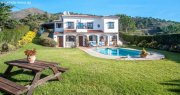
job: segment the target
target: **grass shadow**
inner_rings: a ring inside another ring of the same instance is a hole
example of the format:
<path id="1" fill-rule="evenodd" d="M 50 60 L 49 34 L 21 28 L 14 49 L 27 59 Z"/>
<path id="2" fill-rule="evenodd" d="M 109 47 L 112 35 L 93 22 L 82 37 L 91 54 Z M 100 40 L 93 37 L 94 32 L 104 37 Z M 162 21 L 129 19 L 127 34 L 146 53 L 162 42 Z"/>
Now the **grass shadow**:
<path id="1" fill-rule="evenodd" d="M 33 76 L 34 78 L 35 74 L 35 73 L 31 71 L 25 71 L 22 69 L 19 70 L 11 72 L 8 76 L 6 75 L 5 77 L 1 72 L 0 76 L 2 76 L 7 79 L 14 82 L 32 82 L 33 78 L 28 80 L 23 80 L 12 78 L 12 76 L 19 75 L 19 74 L 23 74 L 31 76 Z M 41 78 L 43 78 L 47 76 L 46 74 L 41 74 Z"/>
<path id="2" fill-rule="evenodd" d="M 176 93 L 180 95 L 180 80 L 170 80 L 172 81 L 167 81 L 159 84 L 169 86 L 172 88 L 167 89 L 168 91 Z"/>

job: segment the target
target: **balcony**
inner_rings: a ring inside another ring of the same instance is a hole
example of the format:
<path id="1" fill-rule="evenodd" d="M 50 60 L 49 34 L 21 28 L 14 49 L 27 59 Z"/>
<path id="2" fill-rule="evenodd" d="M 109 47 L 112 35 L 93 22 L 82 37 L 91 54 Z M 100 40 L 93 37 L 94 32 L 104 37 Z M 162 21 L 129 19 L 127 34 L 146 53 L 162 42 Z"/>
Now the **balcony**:
<path id="1" fill-rule="evenodd" d="M 69 26 L 65 29 L 74 29 L 74 26 Z"/>
<path id="2" fill-rule="evenodd" d="M 93 29 L 93 22 L 89 22 L 85 23 L 78 23 L 76 27 L 78 29 Z"/>

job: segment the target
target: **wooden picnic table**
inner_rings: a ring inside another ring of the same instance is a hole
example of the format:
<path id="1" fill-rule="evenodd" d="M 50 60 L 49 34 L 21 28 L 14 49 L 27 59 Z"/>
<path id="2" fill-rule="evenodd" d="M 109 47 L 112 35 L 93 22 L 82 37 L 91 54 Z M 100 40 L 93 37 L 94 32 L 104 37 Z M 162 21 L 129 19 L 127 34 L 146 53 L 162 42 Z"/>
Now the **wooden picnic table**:
<path id="1" fill-rule="evenodd" d="M 1 78 L 0 76 L 0 89 L 5 91 L 11 94 L 19 95 L 20 94 L 27 92 L 27 95 L 32 95 L 34 88 L 50 80 L 55 79 L 60 80 L 60 75 L 68 69 L 66 68 L 59 67 L 57 63 L 44 61 L 38 60 L 35 61 L 35 63 L 29 63 L 25 60 L 27 59 L 21 59 L 17 60 L 3 62 L 8 65 L 8 67 L 4 73 L 4 76 L 9 76 L 11 73 L 11 69 L 12 71 L 13 67 L 17 67 L 23 69 L 31 70 L 33 72 L 34 76 L 34 77 L 31 83 L 29 84 L 31 85 L 23 86 L 19 85 L 4 78 Z M 46 70 L 49 69 L 53 71 L 53 74 L 47 76 L 43 78 L 41 78 L 41 75 L 44 70 Z"/>

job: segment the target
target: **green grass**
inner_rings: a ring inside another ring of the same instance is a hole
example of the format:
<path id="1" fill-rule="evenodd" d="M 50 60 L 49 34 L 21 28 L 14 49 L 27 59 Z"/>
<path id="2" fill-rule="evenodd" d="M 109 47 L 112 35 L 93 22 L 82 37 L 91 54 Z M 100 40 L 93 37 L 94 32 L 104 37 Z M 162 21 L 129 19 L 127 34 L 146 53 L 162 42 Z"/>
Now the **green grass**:
<path id="1" fill-rule="evenodd" d="M 0 55 L 0 73 L 3 73 L 7 66 L 2 62 L 17 59 L 24 58 L 25 56 L 23 52 L 25 49 L 29 49 L 36 48 L 38 53 L 37 55 L 37 59 L 55 62 L 58 62 L 60 66 L 67 67 L 71 69 L 62 75 L 63 80 L 59 81 L 52 81 L 37 87 L 34 92 L 34 95 L 175 95 L 180 93 L 180 54 L 163 51 L 158 51 L 166 55 L 167 59 L 155 61 L 126 61 L 110 60 L 93 57 L 80 50 L 76 48 L 72 49 L 54 48 L 49 48 L 36 45 L 30 44 L 14 52 L 9 53 L 5 55 Z M 29 80 L 33 77 L 25 74 L 19 74 L 13 76 L 9 79 L 20 84 L 25 84 L 30 83 L 26 80 Z M 45 74 L 50 73 L 50 71 L 46 71 Z"/>

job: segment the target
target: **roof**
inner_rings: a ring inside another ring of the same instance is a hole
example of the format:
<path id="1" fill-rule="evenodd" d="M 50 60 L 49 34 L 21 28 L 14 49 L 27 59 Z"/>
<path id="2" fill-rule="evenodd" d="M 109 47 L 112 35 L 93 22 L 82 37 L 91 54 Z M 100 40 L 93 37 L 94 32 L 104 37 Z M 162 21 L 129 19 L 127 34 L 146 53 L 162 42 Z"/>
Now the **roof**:
<path id="1" fill-rule="evenodd" d="M 41 26 L 46 28 L 49 29 L 53 29 L 54 27 L 54 22 L 51 22 L 47 23 L 41 24 Z"/>
<path id="2" fill-rule="evenodd" d="M 87 33 L 102 33 L 104 31 L 100 30 L 88 30 Z"/>
<path id="3" fill-rule="evenodd" d="M 65 33 L 72 33 L 76 32 L 76 30 L 64 30 Z"/>
<path id="4" fill-rule="evenodd" d="M 119 17 L 117 16 L 102 16 L 90 15 L 62 15 L 62 17 L 77 17 L 90 18 L 114 18 L 119 19 Z"/>

